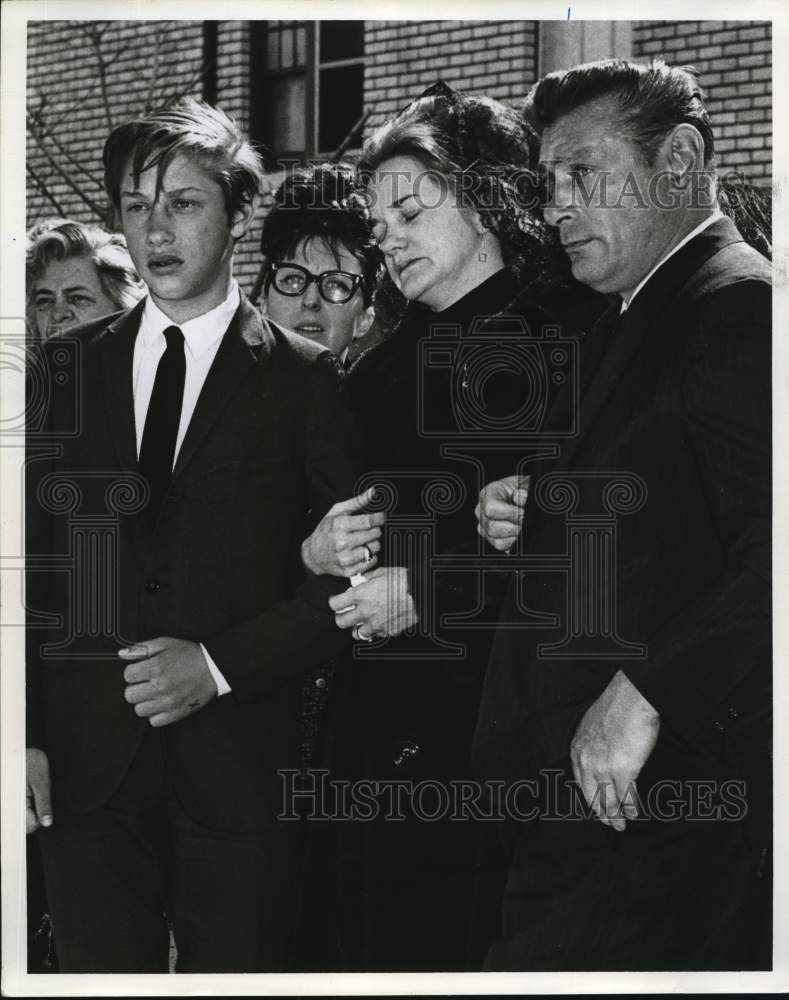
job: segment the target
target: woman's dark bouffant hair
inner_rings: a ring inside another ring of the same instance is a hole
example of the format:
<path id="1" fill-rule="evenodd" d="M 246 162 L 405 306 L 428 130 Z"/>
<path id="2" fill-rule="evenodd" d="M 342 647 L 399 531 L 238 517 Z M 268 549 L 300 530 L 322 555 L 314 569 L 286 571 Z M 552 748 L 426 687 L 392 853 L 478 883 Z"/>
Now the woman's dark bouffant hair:
<path id="1" fill-rule="evenodd" d="M 556 237 L 540 218 L 540 189 L 536 169 L 539 153 L 539 139 L 517 110 L 487 97 L 464 94 L 439 81 L 373 134 L 365 144 L 357 167 L 362 182 L 366 184 L 382 162 L 397 156 L 409 156 L 449 181 L 459 204 L 477 211 L 484 226 L 499 239 L 505 264 L 517 268 L 526 284 L 542 287 L 550 286 L 556 271 Z M 386 281 L 386 295 L 397 297 Z"/>
<path id="2" fill-rule="evenodd" d="M 268 290 L 271 279 L 270 262 L 291 259 L 303 240 L 321 239 L 336 254 L 344 250 L 355 256 L 362 266 L 362 289 L 365 305 L 369 305 L 383 267 L 383 256 L 373 237 L 366 202 L 357 185 L 354 169 L 350 165 L 325 163 L 293 172 L 284 180 L 273 196 L 273 203 L 264 221 L 260 247 L 264 258 L 264 293 Z"/>
<path id="3" fill-rule="evenodd" d="M 540 141 L 515 109 L 483 96 L 466 95 L 439 82 L 374 133 L 364 146 L 358 165 L 361 180 L 366 181 L 385 160 L 404 155 L 414 157 L 428 170 L 444 176 L 452 185 L 460 204 L 476 210 L 484 224 L 500 241 L 505 262 L 518 265 L 542 247 L 544 228 L 538 218 L 539 200 L 535 169 Z"/>

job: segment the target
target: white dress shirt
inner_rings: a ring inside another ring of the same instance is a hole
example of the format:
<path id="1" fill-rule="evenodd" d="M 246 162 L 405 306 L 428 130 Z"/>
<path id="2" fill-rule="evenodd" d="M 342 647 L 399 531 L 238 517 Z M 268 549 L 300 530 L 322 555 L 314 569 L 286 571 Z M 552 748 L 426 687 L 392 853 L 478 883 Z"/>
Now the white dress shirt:
<path id="1" fill-rule="evenodd" d="M 132 374 L 137 453 L 139 457 L 145 422 L 159 362 L 166 349 L 164 329 L 176 325 L 184 335 L 185 377 L 182 407 L 174 455 L 174 463 L 182 445 L 201 390 L 227 328 L 240 303 L 240 293 L 237 283 L 233 279 L 227 298 L 212 310 L 190 321 L 176 324 L 160 310 L 150 296 L 146 299 L 134 348 Z M 207 665 L 216 684 L 219 696 L 229 693 L 231 688 L 202 643 L 200 643 Z"/>
<path id="2" fill-rule="evenodd" d="M 667 253 L 649 272 L 636 287 L 628 299 L 622 301 L 620 315 L 624 313 L 640 290 L 645 286 L 648 281 L 663 264 L 681 248 L 719 219 L 724 217 L 722 211 L 716 207 L 712 214 L 690 232 Z"/>
<path id="3" fill-rule="evenodd" d="M 236 282 L 232 281 L 228 297 L 211 311 L 184 323 L 176 324 L 160 310 L 149 296 L 146 300 L 134 348 L 133 365 L 133 386 L 137 451 L 139 457 L 145 421 L 159 362 L 166 349 L 164 329 L 176 325 L 184 335 L 185 379 L 182 409 L 174 455 L 174 463 L 178 455 L 205 379 L 216 355 L 223 336 L 240 302 L 240 292 Z"/>

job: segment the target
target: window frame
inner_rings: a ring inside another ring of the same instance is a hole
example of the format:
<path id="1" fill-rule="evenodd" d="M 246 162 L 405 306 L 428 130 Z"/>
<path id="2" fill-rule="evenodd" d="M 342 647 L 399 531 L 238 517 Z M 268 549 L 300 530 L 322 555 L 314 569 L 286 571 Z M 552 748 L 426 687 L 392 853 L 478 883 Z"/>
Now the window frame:
<path id="1" fill-rule="evenodd" d="M 273 29 L 288 28 L 305 28 L 305 63 L 287 68 L 270 69 L 268 65 L 268 43 L 269 21 L 253 22 L 250 50 L 251 60 L 250 85 L 251 93 L 264 92 L 266 81 L 297 77 L 304 77 L 304 150 L 270 150 L 280 162 L 308 161 L 331 156 L 336 151 L 319 149 L 320 125 L 320 76 L 322 70 L 352 66 L 365 66 L 364 43 L 364 23 L 362 19 L 362 53 L 357 56 L 336 60 L 320 61 L 320 29 L 323 21 L 282 20 Z M 257 104 L 253 96 L 250 109 L 253 136 L 270 148 L 265 131 L 265 113 L 261 104 Z M 364 106 L 364 88 L 362 84 L 362 109 Z"/>

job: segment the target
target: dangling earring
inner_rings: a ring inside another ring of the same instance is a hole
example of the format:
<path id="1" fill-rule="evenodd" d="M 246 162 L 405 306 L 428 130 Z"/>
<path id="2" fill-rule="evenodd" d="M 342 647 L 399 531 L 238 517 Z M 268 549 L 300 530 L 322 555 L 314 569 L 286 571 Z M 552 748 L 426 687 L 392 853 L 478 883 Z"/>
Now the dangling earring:
<path id="1" fill-rule="evenodd" d="M 480 247 L 478 254 L 478 260 L 483 263 L 487 261 L 488 254 Z M 484 243 L 487 232 L 484 228 L 480 234 L 480 244 Z"/>

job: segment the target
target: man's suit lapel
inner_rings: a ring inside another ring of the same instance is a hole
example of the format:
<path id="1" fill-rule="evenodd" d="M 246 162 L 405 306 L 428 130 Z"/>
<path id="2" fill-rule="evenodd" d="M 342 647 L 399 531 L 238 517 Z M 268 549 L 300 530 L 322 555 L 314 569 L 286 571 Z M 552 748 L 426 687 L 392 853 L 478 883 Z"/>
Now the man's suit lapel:
<path id="1" fill-rule="evenodd" d="M 133 389 L 133 363 L 134 347 L 144 306 L 143 300 L 111 323 L 102 334 L 101 359 L 104 376 L 102 382 L 108 423 L 113 439 L 119 471 L 138 474 Z M 139 552 L 146 543 L 148 534 L 143 518 L 131 516 L 128 520 L 134 543 L 134 550 Z"/>
<path id="2" fill-rule="evenodd" d="M 259 365 L 264 363 L 271 351 L 273 339 L 265 328 L 259 315 L 252 305 L 243 297 L 233 317 L 204 383 L 173 471 L 173 481 L 179 476 L 190 461 L 243 380 Z"/>
<path id="3" fill-rule="evenodd" d="M 563 445 L 556 469 L 560 470 L 570 468 L 578 450 L 593 432 L 594 426 L 605 405 L 620 383 L 646 337 L 650 335 L 661 336 L 661 326 L 671 306 L 688 280 L 707 259 L 727 245 L 743 239 L 729 219 L 724 218 L 713 224 L 674 254 L 652 277 L 619 319 L 607 310 L 590 337 L 603 332 L 602 327 L 607 322 L 611 327 L 601 359 L 584 372 L 585 383 L 580 400 L 579 434 Z"/>
<path id="4" fill-rule="evenodd" d="M 135 342 L 144 305 L 144 299 L 111 323 L 102 334 L 102 363 L 104 371 L 103 386 L 110 430 L 114 441 L 119 468 L 124 471 L 137 471 L 136 439 L 133 390 L 133 359 Z"/>

